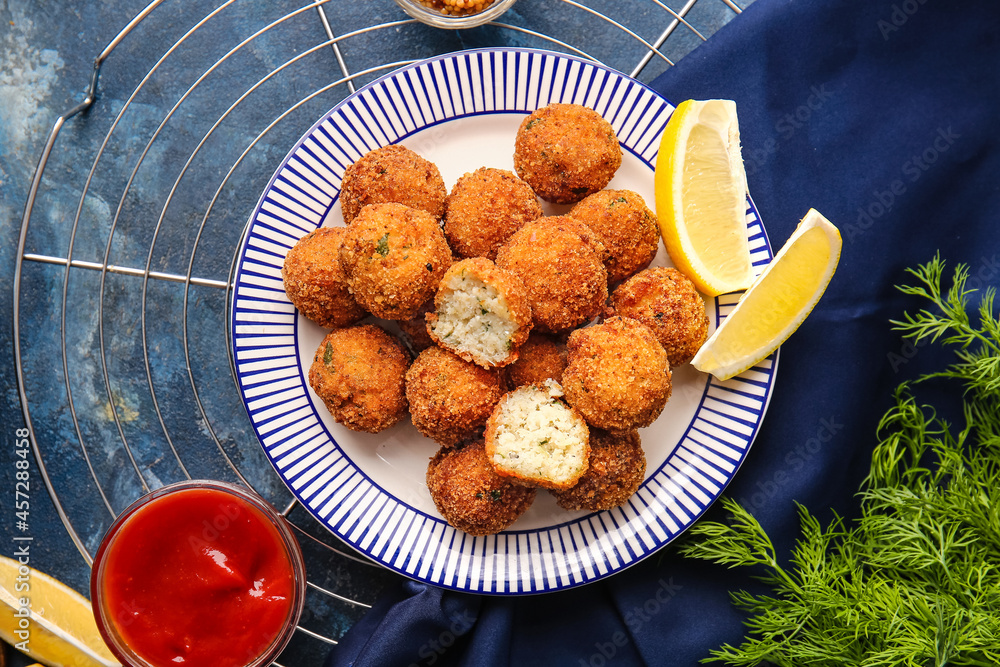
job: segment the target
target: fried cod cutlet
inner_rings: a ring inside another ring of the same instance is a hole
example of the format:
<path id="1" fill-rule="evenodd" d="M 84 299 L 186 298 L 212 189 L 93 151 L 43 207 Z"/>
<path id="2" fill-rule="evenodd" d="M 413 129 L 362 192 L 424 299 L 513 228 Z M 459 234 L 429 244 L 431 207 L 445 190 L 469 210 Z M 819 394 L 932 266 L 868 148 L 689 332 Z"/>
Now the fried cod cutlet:
<path id="1" fill-rule="evenodd" d="M 606 263 L 609 283 L 616 284 L 650 265 L 659 248 L 660 233 L 656 216 L 646 205 L 642 197 L 636 193 L 628 190 L 603 190 L 590 195 L 573 207 L 567 215 L 585 224 L 596 233 L 610 254 Z"/>
<path id="2" fill-rule="evenodd" d="M 650 329 L 636 320 L 620 317 L 612 317 L 597 325 L 576 330 L 568 338 L 567 366 L 563 374 L 563 387 L 567 402 L 579 411 L 591 426 L 614 431 L 623 431 L 649 426 L 659 416 L 671 394 L 671 372 L 666 353 Z"/>
<path id="3" fill-rule="evenodd" d="M 575 203 L 587 196 L 604 188 L 611 181 L 622 162 L 622 151 L 612 126 L 597 111 L 578 104 L 552 103 L 529 114 L 520 125 L 515 139 L 514 164 L 517 175 L 529 184 L 537 195 L 547 201 L 562 204 Z"/>
<path id="4" fill-rule="evenodd" d="M 307 318 L 325 328 L 345 327 L 357 322 L 367 315 L 365 309 L 361 307 L 351 293 L 339 265 L 338 256 L 341 243 L 346 230 L 342 227 L 320 227 L 301 238 L 287 253 L 281 271 L 285 292 L 292 304 Z"/>
<path id="5" fill-rule="evenodd" d="M 545 380 L 550 379 L 560 383 L 566 364 L 566 345 L 548 336 L 533 331 L 519 350 L 519 355 L 517 360 L 505 368 L 509 385 L 513 388 L 531 384 L 543 384 Z"/>
<path id="6" fill-rule="evenodd" d="M 466 360 L 487 368 L 506 366 L 517 358 L 519 348 L 528 337 L 532 327 L 532 312 L 525 286 L 514 273 L 498 267 L 487 258 L 478 257 L 463 260 L 455 264 L 445 273 L 435 297 L 435 311 L 427 315 L 427 331 L 437 343 Z"/>
<path id="7" fill-rule="evenodd" d="M 404 320 L 413 318 L 434 295 L 442 278 L 452 261 L 451 252 L 436 220 L 428 212 L 395 203 L 366 205 L 347 229 L 338 255 L 341 269 L 354 296 L 371 314 L 384 319 Z"/>
<path id="8" fill-rule="evenodd" d="M 375 325 L 364 324 L 346 328 L 335 329 L 326 335 L 318 347 L 309 370 L 309 384 L 337 422 L 352 430 L 377 433 L 399 422 L 408 411 L 404 388 L 406 372 L 411 359 L 400 341 Z"/>
<path id="9" fill-rule="evenodd" d="M 496 168 L 482 167 L 473 172 L 464 174 L 457 180 L 445 202 L 444 232 L 451 248 L 458 258 L 483 257 L 495 260 L 497 250 L 523 225 L 542 216 L 543 212 L 536 196 L 528 184 L 509 171 Z"/>
<path id="10" fill-rule="evenodd" d="M 599 511 L 612 509 L 625 503 L 638 489 L 645 477 L 646 459 L 638 431 L 634 430 L 618 433 L 614 433 L 598 429 L 591 429 L 589 469 L 574 486 L 566 490 L 553 492 L 558 505 L 567 510 Z"/>
<path id="11" fill-rule="evenodd" d="M 435 341 L 431 338 L 427 328 L 426 316 L 434 311 L 434 303 L 432 297 L 412 318 L 395 321 L 400 330 L 401 338 L 414 356 L 426 349 L 435 345 Z"/>
<path id="12" fill-rule="evenodd" d="M 587 470 L 589 455 L 589 428 L 580 414 L 561 399 L 562 392 L 557 383 L 550 380 L 543 385 L 530 385 L 518 388 L 504 395 L 487 421 L 484 434 L 487 459 L 499 475 L 513 479 L 522 484 L 560 490 L 572 487 Z"/>
<path id="13" fill-rule="evenodd" d="M 440 513 L 451 526 L 475 536 L 495 534 L 507 528 L 528 510 L 536 496 L 536 489 L 519 485 L 497 474 L 487 460 L 482 440 L 457 448 L 443 448 L 430 460 L 426 475 L 427 486 L 434 503 Z"/>
<path id="14" fill-rule="evenodd" d="M 480 436 L 484 425 L 504 392 L 504 385 L 499 371 L 487 370 L 467 361 L 440 347 L 428 347 L 416 358 L 407 371 L 405 389 L 412 422 L 419 432 L 447 448 Z"/>
<path id="15" fill-rule="evenodd" d="M 558 216 L 541 218 L 524 226 L 498 251 L 496 265 L 515 274 L 525 285 L 536 329 L 548 333 L 561 333 L 582 325 L 597 316 L 604 308 L 607 297 L 607 273 L 602 260 L 603 246 L 595 239 L 585 238 L 573 229 L 582 223 Z"/>
<path id="16" fill-rule="evenodd" d="M 347 167 L 342 178 L 340 200 L 345 224 L 350 225 L 365 205 L 383 203 L 398 203 L 425 211 L 438 220 L 442 217 L 447 190 L 438 168 L 432 163 L 410 149 L 400 145 L 392 144 L 372 150 Z"/>
<path id="17" fill-rule="evenodd" d="M 672 368 L 690 361 L 707 339 L 709 322 L 704 302 L 693 283 L 677 269 L 664 267 L 653 267 L 640 272 L 616 288 L 610 299 L 610 309 L 614 314 L 638 320 L 650 328 L 666 352 Z"/>

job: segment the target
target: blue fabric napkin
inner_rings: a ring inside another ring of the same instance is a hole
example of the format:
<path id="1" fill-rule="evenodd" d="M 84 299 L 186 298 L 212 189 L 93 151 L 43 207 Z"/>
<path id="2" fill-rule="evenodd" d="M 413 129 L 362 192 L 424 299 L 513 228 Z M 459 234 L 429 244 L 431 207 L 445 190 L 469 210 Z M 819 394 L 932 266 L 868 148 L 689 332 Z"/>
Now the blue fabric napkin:
<path id="1" fill-rule="evenodd" d="M 850 517 L 856 510 L 855 492 L 868 467 L 878 419 L 889 406 L 892 389 L 901 381 L 939 363 L 936 349 L 909 345 L 890 329 L 889 320 L 915 304 L 892 287 L 909 279 L 904 269 L 927 261 L 938 251 L 950 264 L 969 263 L 973 288 L 1000 283 L 1000 130 L 1000 11 L 992 0 L 758 0 L 741 15 L 652 84 L 670 100 L 725 98 L 737 101 L 749 187 L 776 251 L 810 207 L 816 208 L 841 229 L 844 245 L 840 267 L 824 297 L 805 323 L 782 348 L 776 386 L 762 430 L 728 492 L 756 515 L 785 554 L 799 532 L 793 500 L 828 518 L 828 508 Z M 573 591 L 522 598 L 476 597 L 409 582 L 387 593 L 330 654 L 328 665 L 538 665 L 555 666 L 650 665 L 693 666 L 721 643 L 741 641 L 743 615 L 730 604 L 729 590 L 760 588 L 746 572 L 685 560 L 668 548 L 615 576 Z M 716 507 L 707 516 L 723 518 Z"/>

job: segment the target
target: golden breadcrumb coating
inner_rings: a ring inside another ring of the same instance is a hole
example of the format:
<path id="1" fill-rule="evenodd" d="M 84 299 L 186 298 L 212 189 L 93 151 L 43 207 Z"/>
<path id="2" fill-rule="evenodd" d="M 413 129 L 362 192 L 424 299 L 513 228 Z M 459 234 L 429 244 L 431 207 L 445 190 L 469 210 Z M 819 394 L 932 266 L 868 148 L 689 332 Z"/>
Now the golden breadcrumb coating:
<path id="1" fill-rule="evenodd" d="M 649 266 L 658 251 L 660 236 L 659 226 L 655 215 L 646 205 L 640 194 L 627 190 L 603 190 L 590 195 L 573 207 L 567 215 L 582 222 L 595 232 L 609 251 L 609 258 L 606 263 L 609 283 L 614 284 Z"/>
<path id="2" fill-rule="evenodd" d="M 436 342 L 466 360 L 487 368 L 502 367 L 512 362 L 518 357 L 518 349 L 528 337 L 532 327 L 532 312 L 526 287 L 514 273 L 498 267 L 491 261 L 481 256 L 456 262 L 445 274 L 436 293 L 434 312 L 427 315 L 427 331 Z"/>
<path id="3" fill-rule="evenodd" d="M 607 297 L 607 273 L 598 250 L 604 251 L 603 245 L 597 245 L 596 239 L 586 240 L 573 230 L 574 226 L 583 227 L 582 223 L 563 217 L 556 216 L 541 218 L 524 226 L 497 252 L 497 266 L 510 271 L 519 277 L 526 287 L 536 329 L 548 333 L 558 333 L 570 330 L 591 320 L 603 310 Z"/>
<path id="4" fill-rule="evenodd" d="M 444 231 L 449 244 L 456 256 L 465 258 L 481 256 L 495 261 L 497 249 L 516 231 L 525 224 L 542 216 L 543 210 L 530 186 L 510 171 L 496 168 L 482 167 L 473 172 L 464 174 L 457 180 L 445 202 Z"/>
<path id="5" fill-rule="evenodd" d="M 438 347 L 429 347 L 414 360 L 407 372 L 405 389 L 412 422 L 419 432 L 443 446 L 449 447 L 481 436 L 482 429 L 505 390 L 499 371 L 487 370 L 462 359 L 450 352 Z"/>
<path id="6" fill-rule="evenodd" d="M 407 409 L 404 385 L 410 358 L 400 341 L 377 326 L 365 324 L 352 327 L 332 330 L 320 343 L 309 371 L 309 384 L 337 422 L 352 430 L 376 433 L 395 424 L 405 416 Z"/>
<path id="7" fill-rule="evenodd" d="M 589 454 L 589 428 L 581 415 L 561 399 L 562 391 L 557 382 L 547 380 L 544 385 L 530 385 L 517 388 L 504 395 L 489 417 L 484 432 L 487 459 L 499 475 L 513 479 L 520 484 L 560 490 L 572 487 L 587 470 Z"/>
<path id="8" fill-rule="evenodd" d="M 575 203 L 592 193 L 603 189 L 613 178 L 622 161 L 622 151 L 612 126 L 596 111 L 578 104 L 553 103 L 531 113 L 522 122 L 515 137 L 514 163 L 516 174 L 531 186 L 536 194 L 547 201 L 563 204 Z"/>
<path id="9" fill-rule="evenodd" d="M 636 320 L 620 317 L 613 317 L 600 324 L 574 331 L 568 338 L 568 363 L 563 375 L 563 386 L 567 402 L 579 411 L 591 426 L 608 430 L 622 431 L 649 426 L 659 416 L 671 394 L 671 372 L 666 353 L 650 329 Z"/>
<path id="10" fill-rule="evenodd" d="M 440 219 L 443 214 L 447 190 L 438 168 L 431 162 L 404 146 L 394 144 L 374 149 L 346 168 L 342 179 L 340 198 L 345 224 L 350 224 L 365 205 L 380 203 L 399 203 L 428 212 L 436 219 Z"/>
<path id="11" fill-rule="evenodd" d="M 352 296 L 339 265 L 338 254 L 345 229 L 341 227 L 321 227 L 301 238 L 286 255 L 281 272 L 285 291 L 289 299 L 304 316 L 325 328 L 332 328 L 348 326 L 361 320 L 367 313 Z"/>
<path id="12" fill-rule="evenodd" d="M 443 448 L 430 460 L 426 475 L 428 489 L 437 509 L 451 526 L 475 536 L 499 533 L 508 527 L 528 510 L 536 496 L 536 489 L 518 485 L 498 475 L 488 463 L 482 441 L 477 441 L 459 448 Z"/>
<path id="13" fill-rule="evenodd" d="M 533 331 L 525 342 L 519 349 L 518 359 L 513 363 L 505 368 L 509 385 L 513 388 L 531 384 L 541 384 L 548 378 L 560 383 L 566 364 L 566 345 L 548 336 Z"/>
<path id="14" fill-rule="evenodd" d="M 638 320 L 651 329 L 666 352 L 671 366 L 676 367 L 691 360 L 707 339 L 709 322 L 704 302 L 693 283 L 677 269 L 662 267 L 655 267 L 641 271 L 617 288 L 611 296 L 610 307 L 614 314 Z"/>
<path id="15" fill-rule="evenodd" d="M 400 204 L 388 203 L 365 206 L 346 231 L 339 254 L 340 265 L 353 295 L 371 314 L 384 319 L 403 320 L 413 318 L 434 295 L 442 277 L 452 262 L 451 252 L 436 220 L 429 213 Z"/>
<path id="16" fill-rule="evenodd" d="M 539 224 L 574 233 L 591 249 L 600 262 L 606 266 L 610 258 L 610 251 L 596 232 L 584 223 L 567 215 L 555 215 L 541 218 L 534 222 Z"/>
<path id="17" fill-rule="evenodd" d="M 415 356 L 424 350 L 437 344 L 430 335 L 427 329 L 426 315 L 434 311 L 433 297 L 410 319 L 396 321 L 400 331 L 402 339 L 411 352 Z"/>
<path id="18" fill-rule="evenodd" d="M 617 433 L 592 428 L 590 443 L 591 448 L 588 470 L 574 486 L 564 491 L 553 491 L 557 504 L 564 509 L 594 511 L 608 510 L 623 504 L 637 491 L 645 477 L 646 459 L 638 431 L 634 430 Z"/>

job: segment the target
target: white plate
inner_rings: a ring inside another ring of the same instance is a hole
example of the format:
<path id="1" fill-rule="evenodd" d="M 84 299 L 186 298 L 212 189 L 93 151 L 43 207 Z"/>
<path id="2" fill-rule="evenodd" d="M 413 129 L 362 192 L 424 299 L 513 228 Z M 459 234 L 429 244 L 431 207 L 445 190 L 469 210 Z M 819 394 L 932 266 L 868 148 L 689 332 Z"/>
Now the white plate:
<path id="1" fill-rule="evenodd" d="M 371 83 L 335 107 L 303 136 L 278 168 L 253 214 L 238 260 L 230 323 L 237 380 L 250 419 L 269 460 L 303 506 L 340 538 L 378 562 L 409 577 L 446 588 L 494 594 L 521 594 L 565 589 L 606 577 L 652 554 L 690 526 L 720 494 L 742 462 L 760 426 L 773 386 L 777 355 L 734 379 L 721 384 L 685 365 L 674 370 L 672 397 L 657 422 L 640 432 L 648 463 L 646 481 L 629 502 L 611 511 L 592 513 L 562 511 L 547 492 L 540 492 L 533 507 L 508 530 L 495 536 L 472 537 L 447 525 L 437 512 L 423 482 L 427 463 L 437 446 L 406 422 L 376 435 L 353 432 L 336 424 L 306 382 L 307 369 L 325 331 L 297 314 L 283 292 L 280 272 L 285 254 L 299 238 L 320 225 L 343 225 L 338 196 L 343 169 L 372 148 L 399 142 L 437 164 L 449 189 L 460 175 L 484 165 L 512 170 L 514 131 L 526 113 L 552 102 L 579 103 L 598 110 L 613 125 L 625 151 L 622 165 L 609 187 L 635 190 L 653 206 L 653 169 L 660 136 L 673 107 L 651 89 L 615 71 L 575 57 L 533 49 L 467 50 L 414 64 Z M 747 218 L 753 259 L 759 271 L 771 259 L 771 249 L 752 202 L 748 202 Z M 713 328 L 736 303 L 735 296 L 707 301 Z M 653 265 L 669 264 L 662 247 Z"/>

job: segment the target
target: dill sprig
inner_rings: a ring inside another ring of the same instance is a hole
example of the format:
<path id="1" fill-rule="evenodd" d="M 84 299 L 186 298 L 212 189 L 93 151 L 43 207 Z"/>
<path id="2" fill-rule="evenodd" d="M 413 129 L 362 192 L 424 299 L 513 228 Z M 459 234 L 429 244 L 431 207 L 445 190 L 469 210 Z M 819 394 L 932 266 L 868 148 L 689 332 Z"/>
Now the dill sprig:
<path id="1" fill-rule="evenodd" d="M 698 522 L 680 549 L 684 555 L 734 567 L 755 567 L 771 593 L 762 595 L 740 591 L 732 594 L 735 604 L 748 611 L 747 635 L 739 646 L 723 645 L 703 661 L 745 666 L 771 664 L 786 667 L 924 667 L 1000 665 L 1000 349 L 1000 323 L 994 313 L 994 289 L 984 291 L 974 319 L 969 316 L 968 266 L 957 266 L 947 292 L 942 287 L 945 264 L 938 257 L 910 271 L 917 284 L 898 287 L 902 292 L 931 301 L 930 306 L 891 324 L 914 342 L 931 342 L 953 347 L 957 361 L 944 369 L 897 387 L 894 404 L 879 424 L 871 468 L 860 490 L 861 516 L 848 525 L 836 515 L 826 527 L 801 504 L 798 508 L 802 532 L 785 566 L 779 561 L 771 540 L 755 518 L 734 500 L 722 498 L 728 522 Z M 945 378 L 963 385 L 963 428 L 957 429 L 938 417 L 933 407 L 917 403 L 915 385 L 932 378 Z"/>

